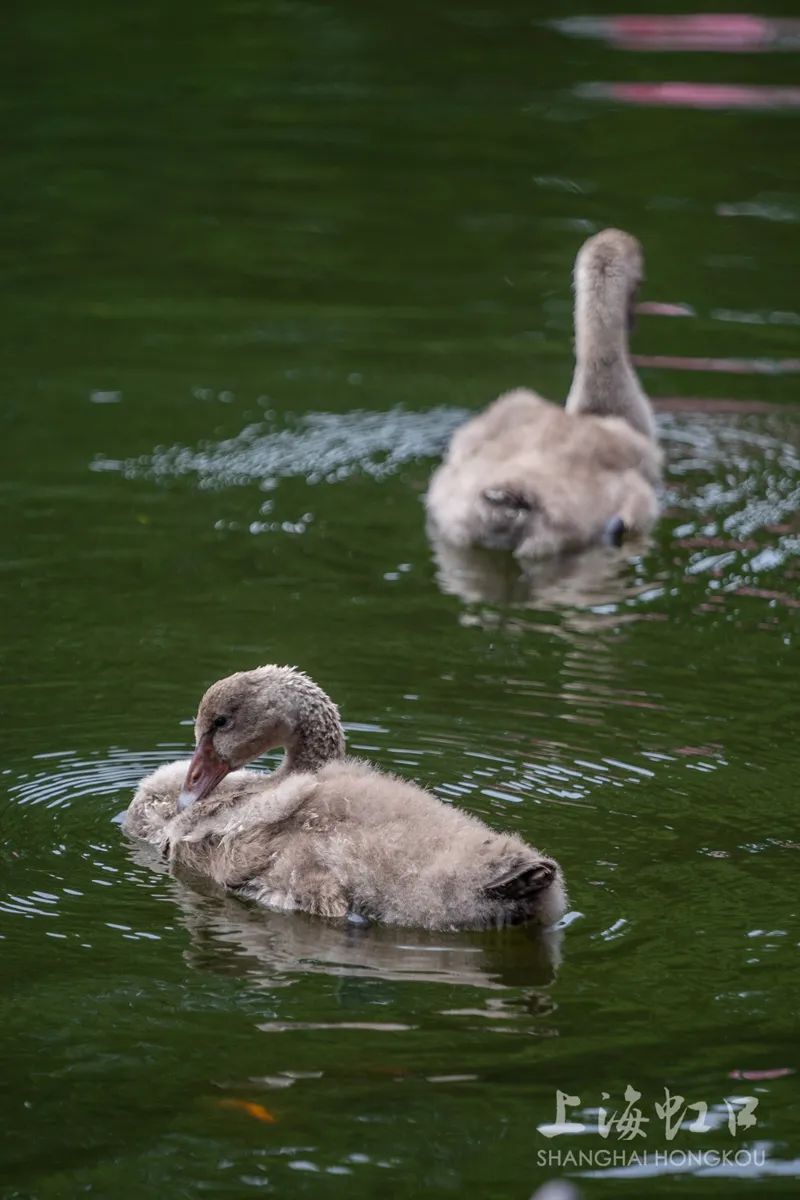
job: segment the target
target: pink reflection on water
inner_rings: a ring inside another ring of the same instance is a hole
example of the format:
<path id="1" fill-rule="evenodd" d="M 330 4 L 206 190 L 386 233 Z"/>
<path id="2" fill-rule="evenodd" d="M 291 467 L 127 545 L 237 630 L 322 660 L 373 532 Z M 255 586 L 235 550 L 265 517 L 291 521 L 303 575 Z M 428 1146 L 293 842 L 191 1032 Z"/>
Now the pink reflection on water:
<path id="1" fill-rule="evenodd" d="M 775 1079 L 784 1077 L 796 1073 L 794 1068 L 786 1067 L 777 1067 L 773 1068 L 752 1070 L 744 1070 L 740 1069 L 729 1071 L 729 1078 L 751 1081 L 758 1081 Z"/>
<path id="2" fill-rule="evenodd" d="M 582 95 L 610 98 L 627 103 L 646 106 L 683 107 L 711 110 L 734 109 L 772 109 L 800 107 L 800 88 L 787 86 L 735 85 L 676 82 L 657 83 L 598 83 L 579 89 Z"/>
<path id="3" fill-rule="evenodd" d="M 670 51 L 758 52 L 789 49 L 800 46 L 800 21 L 792 19 L 773 20 L 745 13 L 713 13 L 680 15 L 621 15 L 605 17 L 578 17 L 556 22 L 557 27 L 564 32 L 578 36 L 594 37 L 606 41 L 620 49 L 631 51 Z"/>
<path id="4" fill-rule="evenodd" d="M 634 355 L 633 360 L 636 366 L 709 372 L 718 372 L 738 374 L 780 374 L 800 372 L 800 359 L 758 359 L 672 356 L 660 355 Z"/>
<path id="5" fill-rule="evenodd" d="M 637 304 L 635 310 L 638 315 L 655 315 L 673 317 L 694 317 L 695 313 L 692 307 L 684 303 L 676 303 L 652 301 L 644 301 Z"/>

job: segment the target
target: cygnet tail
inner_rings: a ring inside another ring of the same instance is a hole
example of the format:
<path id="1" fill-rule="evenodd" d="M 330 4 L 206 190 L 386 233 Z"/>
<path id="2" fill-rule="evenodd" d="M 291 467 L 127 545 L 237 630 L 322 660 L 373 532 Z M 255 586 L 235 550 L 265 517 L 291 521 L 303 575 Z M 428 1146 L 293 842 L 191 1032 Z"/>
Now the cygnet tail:
<path id="1" fill-rule="evenodd" d="M 485 890 L 487 896 L 502 903 L 517 904 L 533 901 L 554 882 L 557 872 L 557 864 L 551 860 L 541 859 L 532 865 L 528 864 L 505 873 L 490 883 Z"/>

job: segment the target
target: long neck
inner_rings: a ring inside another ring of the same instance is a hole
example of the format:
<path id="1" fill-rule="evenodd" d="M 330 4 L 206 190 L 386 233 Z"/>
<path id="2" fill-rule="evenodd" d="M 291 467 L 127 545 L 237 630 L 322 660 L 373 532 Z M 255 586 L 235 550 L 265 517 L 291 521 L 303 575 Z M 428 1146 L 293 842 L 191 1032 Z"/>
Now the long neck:
<path id="1" fill-rule="evenodd" d="M 576 281 L 575 327 L 576 366 L 566 406 L 567 411 L 602 416 L 618 416 L 628 421 L 631 426 L 648 437 L 655 437 L 654 419 L 650 404 L 640 385 L 629 358 L 628 339 L 628 312 L 629 300 L 623 278 L 588 272 Z"/>
<path id="2" fill-rule="evenodd" d="M 307 771 L 314 772 L 327 762 L 343 757 L 345 750 L 345 737 L 337 707 L 323 691 L 315 685 L 308 685 L 305 680 L 295 691 L 293 729 L 286 742 L 286 752 L 278 771 L 281 777 L 293 772 Z"/>
<path id="3" fill-rule="evenodd" d="M 624 279 L 618 274 L 610 275 L 600 270 L 584 269 L 576 278 L 575 325 L 576 360 L 587 363 L 602 359 L 627 361 L 628 355 L 627 320 L 628 316 L 628 297 Z"/>

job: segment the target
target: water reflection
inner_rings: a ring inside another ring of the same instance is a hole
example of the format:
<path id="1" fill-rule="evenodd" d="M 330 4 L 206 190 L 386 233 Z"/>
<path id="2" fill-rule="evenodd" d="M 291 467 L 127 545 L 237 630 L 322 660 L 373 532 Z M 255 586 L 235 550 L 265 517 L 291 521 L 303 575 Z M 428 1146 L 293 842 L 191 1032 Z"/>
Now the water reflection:
<path id="1" fill-rule="evenodd" d="M 717 215 L 724 217 L 745 217 L 777 222 L 795 222 L 800 220 L 800 206 L 794 198 L 781 193 L 769 193 L 749 201 L 733 202 L 720 202 L 715 209 Z M 768 323 L 783 324 L 800 324 L 797 313 L 768 312 L 765 319 Z M 765 323 L 763 319 L 756 323 Z"/>
<path id="2" fill-rule="evenodd" d="M 666 82 L 599 82 L 576 85 L 576 94 L 583 99 L 606 99 L 639 106 L 686 108 L 705 110 L 776 110 L 800 107 L 800 88 L 787 86 L 722 84 L 670 81 Z"/>
<path id="3" fill-rule="evenodd" d="M 702 13 L 698 14 L 629 14 L 604 17 L 570 17 L 552 22 L 553 26 L 565 34 L 602 40 L 619 49 L 630 51 L 711 51 L 736 53 L 792 50 L 800 47 L 800 21 L 792 19 L 772 19 L 748 13 Z"/>
<path id="4" fill-rule="evenodd" d="M 437 580 L 443 592 L 457 596 L 467 604 L 482 602 L 498 605 L 536 605 L 543 608 L 585 608 L 615 604 L 640 592 L 647 585 L 631 581 L 628 568 L 630 555 L 644 551 L 646 541 L 619 551 L 609 547 L 593 547 L 581 554 L 562 556 L 527 564 L 507 553 L 477 548 L 453 546 L 434 527 L 428 529 L 437 570 Z"/>
<path id="5" fill-rule="evenodd" d="M 543 931 L 520 927 L 486 934 L 446 933 L 373 926 L 364 930 L 298 913 L 273 912 L 229 896 L 205 880 L 194 877 L 175 880 L 170 894 L 180 912 L 179 920 L 191 938 L 185 960 L 198 969 L 247 976 L 261 988 L 284 987 L 312 974 L 397 981 L 433 982 L 495 990 L 517 987 L 542 987 L 554 982 L 561 960 L 562 929 Z M 152 847 L 135 845 L 130 849 L 131 860 L 144 867 L 166 873 Z"/>
<path id="6" fill-rule="evenodd" d="M 643 301 L 636 304 L 635 311 L 637 315 L 652 315 L 672 317 L 695 317 L 695 310 L 689 305 L 682 302 L 677 303 L 653 301 Z"/>

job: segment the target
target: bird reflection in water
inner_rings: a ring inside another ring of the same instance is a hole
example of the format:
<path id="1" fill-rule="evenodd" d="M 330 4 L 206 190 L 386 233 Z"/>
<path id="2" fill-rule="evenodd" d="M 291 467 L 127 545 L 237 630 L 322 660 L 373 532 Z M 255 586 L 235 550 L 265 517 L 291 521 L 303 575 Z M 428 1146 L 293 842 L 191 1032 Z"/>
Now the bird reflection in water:
<path id="1" fill-rule="evenodd" d="M 438 982 L 499 992 L 514 988 L 545 988 L 555 980 L 561 961 L 562 929 L 516 926 L 495 931 L 444 933 L 374 925 L 364 929 L 299 913 L 273 912 L 230 896 L 204 878 L 172 879 L 171 894 L 190 939 L 184 957 L 196 969 L 248 977 L 259 986 L 271 989 L 288 986 L 309 974 L 403 982 Z M 129 853 L 139 865 L 168 874 L 166 865 L 159 862 L 156 849 L 147 845 L 132 845 Z M 549 996 L 525 995 L 524 1007 L 541 1015 L 552 1007 Z"/>
<path id="2" fill-rule="evenodd" d="M 650 544 L 647 538 L 626 542 L 624 549 L 608 546 L 597 546 L 579 553 L 528 562 L 516 558 L 508 552 L 455 546 L 441 538 L 433 527 L 428 528 L 439 585 L 444 593 L 456 596 L 469 605 L 477 603 L 533 607 L 586 609 L 617 604 L 627 599 L 632 599 L 649 585 L 632 577 L 630 566 L 631 558 L 642 554 Z M 487 623 L 496 625 L 501 618 L 496 614 L 491 619 L 487 613 Z"/>

